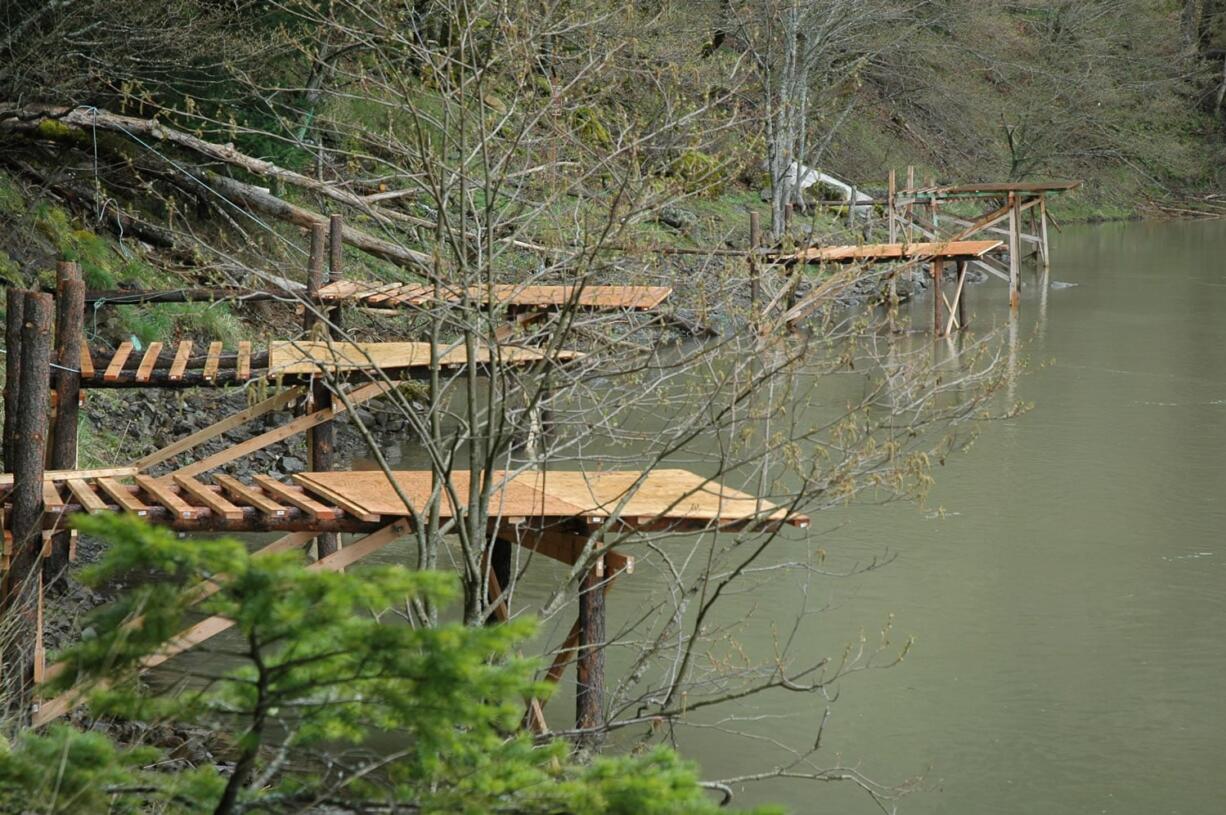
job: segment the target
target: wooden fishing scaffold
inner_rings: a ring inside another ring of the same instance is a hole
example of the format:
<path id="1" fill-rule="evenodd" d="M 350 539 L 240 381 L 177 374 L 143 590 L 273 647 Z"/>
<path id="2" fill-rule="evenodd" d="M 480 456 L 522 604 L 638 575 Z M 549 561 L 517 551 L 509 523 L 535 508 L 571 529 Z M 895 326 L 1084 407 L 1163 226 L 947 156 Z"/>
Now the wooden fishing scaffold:
<path id="1" fill-rule="evenodd" d="M 1045 270 L 1050 264 L 1048 197 L 1078 189 L 1080 181 L 974 183 L 942 186 L 932 182 L 922 186 L 916 185 L 914 168 L 908 168 L 906 186 L 898 190 L 895 170 L 890 171 L 887 183 L 886 212 L 891 243 L 901 239 L 905 244 L 916 240 L 941 242 L 970 240 L 977 235 L 997 236 L 1007 241 L 1007 267 L 992 258 L 983 257 L 970 260 L 971 265 L 1007 282 L 1011 308 L 1018 308 L 1022 288 L 1021 265 L 1026 253 L 1024 246 L 1034 247 L 1031 254 Z M 975 212 L 952 213 L 947 206 L 953 202 Z"/>
<path id="2" fill-rule="evenodd" d="M 73 555 L 74 539 L 65 522 L 73 513 L 128 513 L 179 532 L 282 533 L 258 555 L 316 544 L 312 570 L 345 569 L 400 538 L 418 533 L 419 509 L 438 496 L 436 472 L 335 471 L 333 423 L 341 415 L 436 366 L 446 369 L 563 366 L 583 358 L 581 353 L 508 344 L 512 332 L 499 331 L 499 343 L 479 348 L 471 360 L 463 348 L 432 349 L 427 343 L 359 343 L 331 339 L 344 304 L 380 309 L 420 307 L 440 300 L 440 291 L 339 280 L 339 219 L 332 219 L 331 281 L 322 274 L 326 234 L 322 227 L 314 229 L 304 326 L 314 339 L 274 342 L 259 350 L 244 342 L 230 352 L 214 341 L 200 354 L 190 342 L 155 342 L 139 353 L 127 342 L 112 351 L 89 349 L 83 334 L 86 302 L 167 302 L 191 299 L 287 299 L 275 292 L 209 291 L 87 293 L 75 264 L 60 264 L 56 295 L 10 289 L 7 293 L 4 472 L 0 477 L 0 520 L 5 534 L 0 609 L 27 622 L 29 659 L 5 662 L 4 672 L 27 671 L 30 684 L 41 684 L 63 671 L 61 664 L 47 665 L 42 639 L 43 588 L 60 577 Z M 633 573 L 634 559 L 617 548 L 640 533 L 686 533 L 808 525 L 807 517 L 686 470 L 560 472 L 552 469 L 494 473 L 487 549 L 487 601 L 499 620 L 509 616 L 504 589 L 511 581 L 512 546 L 579 569 L 577 618 L 545 676 L 556 684 L 571 661 L 577 673 L 576 723 L 578 731 L 599 731 L 604 713 L 605 596 L 617 576 Z M 283 390 L 145 456 L 128 467 L 78 469 L 76 428 L 86 388 L 240 387 L 260 379 L 275 380 Z M 671 293 L 667 288 L 539 286 L 443 293 L 442 300 L 496 298 L 516 325 L 562 307 L 628 311 L 656 309 Z M 309 469 L 287 481 L 262 473 L 244 481 L 221 468 L 298 433 L 308 433 Z M 165 464 L 236 428 L 300 402 L 300 414 L 279 426 L 166 472 Z M 212 616 L 185 629 L 142 666 L 150 669 L 230 628 L 231 621 Z M 74 689 L 31 708 L 31 721 L 38 726 L 65 714 L 84 697 Z M 527 709 L 525 723 L 539 732 L 548 728 L 539 702 Z M 454 494 L 468 494 L 470 472 L 447 473 Z M 445 499 L 438 516 L 445 521 L 459 512 Z M 358 536 L 341 547 L 340 534 Z M 201 599 L 217 587 L 202 586 Z"/>

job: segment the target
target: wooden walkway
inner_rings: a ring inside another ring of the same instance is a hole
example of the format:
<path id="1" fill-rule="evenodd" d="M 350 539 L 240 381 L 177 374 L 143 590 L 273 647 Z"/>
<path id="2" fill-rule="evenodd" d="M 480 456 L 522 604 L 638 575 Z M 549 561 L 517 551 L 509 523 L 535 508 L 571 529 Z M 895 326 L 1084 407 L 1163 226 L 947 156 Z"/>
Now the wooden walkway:
<path id="1" fill-rule="evenodd" d="M 486 289 L 482 287 L 472 287 L 466 290 L 469 300 L 476 303 L 486 303 L 491 292 L 495 305 L 524 310 L 551 310 L 571 306 L 591 310 L 621 310 L 646 311 L 658 308 L 672 293 L 671 287 L 604 285 L 526 285 L 498 284 Z M 376 283 L 340 280 L 322 287 L 318 293 L 319 301 L 328 304 L 358 304 L 369 308 L 390 309 L 409 307 L 420 308 L 444 304 L 456 305 L 463 299 L 465 291 L 452 288 L 443 290 L 440 304 L 433 286 L 415 283 Z"/>
<path id="2" fill-rule="evenodd" d="M 603 687 L 603 639 L 584 628 L 586 622 L 604 630 L 604 597 L 617 575 L 633 572 L 634 559 L 593 538 L 604 525 L 612 532 L 733 530 L 749 525 L 772 530 L 784 524 L 807 527 L 809 518 L 685 470 L 663 469 L 645 473 L 618 471 L 493 473 L 497 483 L 490 504 L 493 547 L 517 545 L 570 566 L 594 558 L 595 564 L 585 566 L 577 618 L 545 678 L 557 683 L 569 661 L 576 660 L 588 682 L 580 693 L 595 693 L 592 681 Z M 344 569 L 414 532 L 417 512 L 432 499 L 434 478 L 430 471 L 396 471 L 389 477 L 381 471 L 301 473 L 289 484 L 267 476 L 255 476 L 249 484 L 219 473 L 210 485 L 181 472 L 162 478 L 139 475 L 134 468 L 107 471 L 47 471 L 44 476 L 44 549 L 69 513 L 127 512 L 178 531 L 254 532 L 280 530 L 290 533 L 259 550 L 256 555 L 305 546 L 320 531 L 362 532 L 364 536 L 308 565 L 315 570 Z M 231 628 L 233 621 L 214 615 L 189 626 L 141 664 L 147 670 Z M 83 691 L 75 687 L 39 705 L 32 719 L 38 727 L 64 715 L 83 700 Z M 490 566 L 488 596 L 498 620 L 508 616 L 501 588 L 509 576 Z M 63 664 L 45 665 L 41 626 L 36 634 L 34 679 L 41 684 L 63 672 Z M 539 732 L 548 729 L 539 702 L 529 702 L 525 723 Z M 599 713 L 599 695 L 580 704 L 580 726 L 590 726 Z M 468 495 L 469 472 L 453 473 L 449 486 L 456 495 Z M 11 485 L 1 486 L 4 517 L 8 517 Z M 439 517 L 454 518 L 454 507 L 444 497 Z M 216 590 L 216 586 L 200 586 L 201 599 Z M 11 538 L 5 534 L 5 561 L 10 556 Z"/>
<path id="3" fill-rule="evenodd" d="M 162 478 L 141 474 L 134 467 L 92 471 L 47 471 L 44 478 L 45 529 L 64 528 L 64 517 L 72 513 L 127 512 L 182 532 L 370 532 L 407 517 L 428 505 L 432 491 L 431 471 L 395 471 L 395 485 L 380 471 L 331 471 L 299 473 L 290 484 L 266 475 L 256 475 L 250 483 L 219 473 L 210 485 L 183 470 Z M 614 519 L 613 529 L 687 532 L 711 529 L 732 529 L 747 524 L 808 526 L 809 518 L 685 470 L 664 469 L 643 473 L 627 471 L 494 473 L 496 484 L 489 508 L 500 524 L 543 526 L 579 523 L 586 528 Z M 453 473 L 451 485 L 458 495 L 468 495 L 469 473 Z M 444 492 L 439 515 L 448 519 L 456 514 Z M 0 485 L 0 501 L 7 502 L 11 481 Z"/>
<path id="4" fill-rule="evenodd" d="M 968 260 L 981 258 L 988 254 L 999 251 L 1005 244 L 999 240 L 897 243 L 811 247 L 792 254 L 774 255 L 772 259 L 783 262 L 826 263 L 861 263 L 924 260 L 938 258 L 949 260 Z"/>
<path id="5" fill-rule="evenodd" d="M 419 342 L 364 343 L 312 341 L 281 341 L 270 343 L 266 350 L 255 350 L 251 342 L 239 342 L 237 349 L 224 349 L 222 342 L 214 342 L 199 351 L 192 341 L 173 343 L 154 342 L 138 353 L 131 342 L 123 342 L 115 351 L 91 350 L 82 345 L 80 388 L 165 387 L 223 387 L 243 384 L 254 379 L 280 379 L 292 381 L 326 373 L 338 375 L 378 372 L 390 378 L 412 378 L 427 375 L 431 364 L 431 344 Z M 578 359 L 584 355 L 574 351 L 545 352 L 535 348 L 503 344 L 492 350 L 483 347 L 474 359 L 477 365 L 527 366 L 539 363 L 559 363 Z M 447 346 L 439 349 L 439 365 L 453 370 L 466 366 L 469 361 L 464 347 Z"/>

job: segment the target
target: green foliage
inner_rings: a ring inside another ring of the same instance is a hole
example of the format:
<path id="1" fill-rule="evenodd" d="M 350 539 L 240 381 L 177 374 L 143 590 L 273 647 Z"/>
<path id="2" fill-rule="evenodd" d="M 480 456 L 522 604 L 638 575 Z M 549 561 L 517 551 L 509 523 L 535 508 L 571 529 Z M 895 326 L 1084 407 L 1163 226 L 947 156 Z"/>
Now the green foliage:
<path id="1" fill-rule="evenodd" d="M 696 149 L 687 149 L 671 165 L 671 174 L 681 181 L 683 190 L 688 194 L 702 194 L 710 196 L 718 195 L 729 182 L 727 168 L 720 159 Z"/>
<path id="2" fill-rule="evenodd" d="M 37 812 L 49 815 L 80 813 L 110 813 L 114 815 L 143 812 L 183 813 L 208 812 L 204 803 L 218 795 L 222 781 L 212 771 L 186 771 L 173 774 L 159 773 L 146 769 L 159 758 L 158 751 L 150 748 L 121 749 L 102 733 L 78 731 L 66 725 L 54 725 L 44 733 L 28 731 L 21 735 L 14 746 L 0 748 L 0 812 Z"/>
<path id="3" fill-rule="evenodd" d="M 0 215 L 6 215 L 15 216 L 24 214 L 26 207 L 24 197 L 19 189 L 8 174 L 0 171 Z"/>
<path id="4" fill-rule="evenodd" d="M 613 142 L 612 136 L 608 128 L 603 122 L 599 113 L 594 107 L 584 105 L 575 109 L 572 115 L 572 124 L 579 136 L 589 145 L 601 147 L 610 147 Z"/>
<path id="5" fill-rule="evenodd" d="M 530 679 L 535 665 L 513 654 L 534 626 L 523 620 L 497 626 L 414 628 L 386 611 L 412 601 L 446 602 L 457 593 L 452 576 L 390 566 L 336 573 L 309 569 L 296 551 L 253 558 L 241 543 L 226 539 L 181 541 L 168 530 L 151 528 L 133 516 L 78 516 L 76 527 L 109 543 L 104 559 L 82 571 L 81 579 L 93 586 L 124 578 L 134 586 L 113 604 L 94 613 L 89 623 L 99 634 L 72 646 L 64 656 L 69 668 L 55 681 L 55 691 L 92 681 L 94 710 L 143 721 L 171 719 L 235 733 L 238 757 L 228 780 L 208 767 L 193 772 L 149 771 L 159 758 L 154 750 L 120 751 L 101 735 L 57 727 L 44 736 L 24 735 L 0 764 L 0 795 L 17 795 L 22 790 L 59 789 L 66 805 L 51 812 L 130 812 L 137 799 L 107 791 L 142 788 L 168 812 L 233 811 L 232 805 L 263 812 L 298 811 L 322 792 L 372 805 L 403 805 L 425 813 L 607 813 L 611 815 L 707 815 L 718 808 L 698 783 L 695 768 L 668 750 L 575 763 L 563 742 L 538 746 L 518 727 L 526 699 L 546 692 Z M 147 695 L 132 680 L 141 661 L 161 649 L 196 611 L 235 621 L 227 652 L 238 663 L 203 686 L 176 694 Z M 311 755 L 336 751 L 340 746 L 371 747 L 369 764 L 351 768 L 344 782 Z M 284 747 L 303 760 L 286 763 L 271 784 L 254 783 L 271 750 Z M 379 755 L 369 742 L 373 734 L 396 734 L 397 751 Z M 216 590 L 207 596 L 198 588 L 211 580 Z"/>
<path id="6" fill-rule="evenodd" d="M 116 245 L 90 230 L 77 227 L 72 224 L 68 215 L 62 208 L 40 201 L 33 209 L 36 227 L 52 244 L 63 259 L 79 262 L 88 289 L 111 289 L 120 284 L 149 285 L 158 283 L 164 276 L 148 264 L 134 257 L 124 257 L 118 251 Z"/>

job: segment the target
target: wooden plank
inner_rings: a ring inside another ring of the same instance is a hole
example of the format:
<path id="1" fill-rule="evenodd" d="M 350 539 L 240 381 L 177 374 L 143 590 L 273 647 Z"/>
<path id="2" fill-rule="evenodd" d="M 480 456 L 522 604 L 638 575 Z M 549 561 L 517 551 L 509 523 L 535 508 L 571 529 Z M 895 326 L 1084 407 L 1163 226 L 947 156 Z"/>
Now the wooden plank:
<path id="1" fill-rule="evenodd" d="M 570 305 L 593 310 L 651 310 L 659 307 L 672 293 L 671 287 L 628 285 L 536 285 L 498 284 L 491 287 L 471 287 L 466 293 L 469 300 L 475 303 L 487 303 L 491 295 L 497 305 L 544 309 L 555 309 Z M 434 287 L 420 284 L 389 283 L 385 284 L 340 280 L 323 287 L 318 291 L 322 302 L 358 302 L 381 308 L 433 305 Z M 442 297 L 444 303 L 459 303 L 465 293 L 462 289 L 444 290 Z"/>
<path id="2" fill-rule="evenodd" d="M 207 458 L 181 468 L 178 473 L 190 476 L 202 473 L 244 456 L 327 421 L 346 411 L 346 406 L 342 402 L 329 409 L 317 411 L 297 418 L 282 426 L 250 439 Z M 387 383 L 379 382 L 365 385 L 349 393 L 345 397 L 352 405 L 356 406 L 384 393 L 394 385 Z"/>
<path id="3" fill-rule="evenodd" d="M 189 504 L 176 494 L 167 482 L 144 475 L 136 475 L 135 480 L 137 485 L 155 502 L 166 508 L 177 517 L 185 520 L 202 517 L 207 511 Z"/>
<path id="4" fill-rule="evenodd" d="M 176 473 L 171 476 L 175 483 L 183 490 L 221 516 L 229 520 L 241 520 L 244 516 L 242 509 L 229 501 L 219 493 L 214 491 L 204 484 L 189 476 Z"/>
<path id="5" fill-rule="evenodd" d="M 434 478 L 430 471 L 394 471 L 395 486 L 380 469 L 354 472 L 313 472 L 296 474 L 293 479 L 311 490 L 330 495 L 341 495 L 361 506 L 368 513 L 383 516 L 409 516 L 411 512 L 400 496 L 401 491 L 417 511 L 424 511 L 433 492 Z M 570 518 L 582 515 L 584 509 L 534 488 L 530 481 L 507 480 L 505 472 L 497 471 L 493 474 L 495 486 L 489 512 L 507 517 L 549 517 Z M 451 473 L 450 478 L 452 489 L 463 498 L 469 493 L 470 473 L 464 470 Z M 453 517 L 454 512 L 446 490 L 440 494 L 439 510 L 441 517 Z"/>
<path id="6" fill-rule="evenodd" d="M 160 354 L 163 347 L 163 342 L 151 342 L 143 357 L 136 374 L 136 382 L 147 382 Z"/>
<path id="7" fill-rule="evenodd" d="M 207 441 L 225 433 L 267 413 L 284 407 L 303 395 L 306 391 L 301 387 L 295 387 L 283 391 L 251 407 L 217 422 L 138 460 L 135 466 L 141 470 L 145 470 L 157 464 L 170 459 Z"/>
<path id="8" fill-rule="evenodd" d="M 813 263 L 832 262 L 847 263 L 851 262 L 921 259 L 939 256 L 949 258 L 978 258 L 998 250 L 1004 245 L 1000 240 L 951 240 L 927 242 L 836 246 L 809 248 L 793 254 L 776 256 L 777 260 Z"/>
<path id="9" fill-rule="evenodd" d="M 104 381 L 116 381 L 133 349 L 132 343 L 126 341 L 121 344 L 113 357 L 104 373 Z"/>
<path id="10" fill-rule="evenodd" d="M 489 510 L 505 517 L 555 517 L 603 519 L 615 514 L 627 524 L 638 525 L 672 521 L 693 521 L 723 525 L 756 521 L 784 522 L 803 527 L 809 522 L 806 516 L 789 514 L 787 509 L 686 470 L 661 468 L 645 473 L 634 471 L 570 471 L 524 472 L 507 480 L 504 472 L 494 472 L 495 487 Z M 384 516 L 407 516 L 411 513 L 400 496 L 401 491 L 419 512 L 426 506 L 434 486 L 431 471 L 394 471 L 395 486 L 381 470 L 350 472 L 311 472 L 294 475 L 295 481 L 327 495 L 346 497 L 369 513 Z M 464 471 L 451 473 L 451 487 L 461 495 L 468 495 L 470 473 Z M 440 506 L 441 516 L 450 517 L 453 513 L 444 491 Z"/>
<path id="11" fill-rule="evenodd" d="M 312 499 L 302 491 L 282 483 L 267 475 L 255 475 L 254 480 L 264 491 L 274 496 L 283 502 L 299 509 L 306 513 L 314 520 L 334 520 L 339 517 L 339 511 L 334 508 L 328 507 Z"/>
<path id="12" fill-rule="evenodd" d="M 53 514 L 62 513 L 65 505 L 54 482 L 44 481 L 43 483 L 44 507 L 46 513 Z"/>
<path id="13" fill-rule="evenodd" d="M 97 496 L 86 481 L 79 479 L 69 479 L 66 485 L 85 511 L 91 513 L 109 510 L 107 503 Z"/>
<path id="14" fill-rule="evenodd" d="M 307 489 L 318 494 L 346 512 L 364 522 L 376 522 L 381 518 L 380 514 L 370 512 L 358 502 L 351 499 L 345 494 L 326 489 L 316 488 L 305 484 L 303 489 Z"/>
<path id="15" fill-rule="evenodd" d="M 77 479 L 81 480 L 106 477 L 115 477 L 120 478 L 135 475 L 138 471 L 135 467 L 127 466 L 125 467 L 94 468 L 67 470 L 45 470 L 43 474 L 43 480 L 59 482 Z M 14 481 L 14 473 L 0 473 L 0 487 L 12 486 Z"/>
<path id="16" fill-rule="evenodd" d="M 238 347 L 237 377 L 239 381 L 245 381 L 250 378 L 251 370 L 251 359 L 252 343 L 249 341 L 239 341 Z"/>
<path id="17" fill-rule="evenodd" d="M 147 515 L 151 508 L 136 498 L 128 487 L 111 478 L 100 478 L 95 480 L 96 485 L 112 498 L 122 509 L 142 517 Z"/>
<path id="18" fill-rule="evenodd" d="M 83 378 L 92 378 L 95 374 L 95 370 L 91 354 L 87 343 L 83 342 L 81 347 L 80 364 L 80 371 Z"/>
<path id="19" fill-rule="evenodd" d="M 203 373 L 205 379 L 211 381 L 216 378 L 220 363 L 220 356 L 222 348 L 222 344 L 219 340 L 210 344 L 206 361 Z"/>
<path id="20" fill-rule="evenodd" d="M 283 517 L 288 514 L 290 508 L 276 502 L 269 498 L 258 489 L 244 484 L 236 478 L 223 474 L 219 474 L 214 477 L 215 482 L 227 493 L 246 504 L 255 507 L 265 514 L 271 517 Z"/>
<path id="21" fill-rule="evenodd" d="M 322 372 L 388 370 L 412 368 L 427 369 L 431 362 L 431 348 L 428 342 L 389 342 L 369 343 L 310 341 L 271 342 L 269 349 L 269 377 L 292 375 L 316 375 Z M 480 348 L 474 361 L 480 365 L 496 361 L 502 365 L 531 364 L 547 359 L 565 361 L 582 357 L 583 353 L 565 350 L 549 354 L 537 349 L 512 346 L 500 346 L 494 349 Z M 447 367 L 463 366 L 469 362 L 463 345 L 440 352 L 439 363 Z"/>
<path id="22" fill-rule="evenodd" d="M 188 363 L 194 343 L 190 340 L 185 340 L 180 342 L 169 373 L 169 379 L 172 381 L 178 381 L 182 379 Z"/>

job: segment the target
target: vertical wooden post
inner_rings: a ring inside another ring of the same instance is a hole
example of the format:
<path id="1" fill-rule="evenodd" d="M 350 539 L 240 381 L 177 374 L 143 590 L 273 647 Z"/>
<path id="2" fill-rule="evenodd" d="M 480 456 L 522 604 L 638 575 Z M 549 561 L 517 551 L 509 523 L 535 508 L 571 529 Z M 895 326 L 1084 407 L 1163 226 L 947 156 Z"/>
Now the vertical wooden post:
<path id="1" fill-rule="evenodd" d="M 913 242 L 914 236 L 914 225 L 912 222 L 912 210 L 913 204 L 909 202 L 906 207 L 906 234 L 905 239 L 907 243 Z M 907 187 L 911 201 L 915 199 L 915 167 L 910 165 L 907 168 Z"/>
<path id="2" fill-rule="evenodd" d="M 895 216 L 896 176 L 896 172 L 892 167 L 889 171 L 887 182 L 887 212 L 889 243 L 893 244 L 897 242 L 897 224 Z"/>
<path id="3" fill-rule="evenodd" d="M 957 264 L 958 284 L 957 318 L 959 330 L 963 330 L 967 327 L 967 323 L 965 313 L 965 285 L 968 266 L 968 262 L 964 260 L 960 260 Z"/>
<path id="4" fill-rule="evenodd" d="M 13 472 L 14 462 L 13 440 L 15 435 L 19 410 L 19 402 L 21 347 L 21 330 L 24 312 L 24 291 L 13 286 L 6 289 L 6 357 L 5 366 L 6 372 L 4 388 L 3 459 L 5 472 Z"/>
<path id="5" fill-rule="evenodd" d="M 931 222 L 933 226 L 934 240 L 940 240 L 936 237 L 939 233 L 938 201 L 935 192 L 936 184 L 934 175 L 928 178 L 928 187 L 934 191 L 930 193 L 929 205 Z"/>
<path id="6" fill-rule="evenodd" d="M 73 469 L 77 468 L 81 348 L 84 336 L 85 287 L 77 263 L 61 262 L 57 268 L 57 283 L 55 341 L 57 367 L 53 378 L 56 384 L 56 406 L 49 463 L 52 469 Z M 53 535 L 49 557 L 43 563 L 43 585 L 52 585 L 61 580 L 68 566 L 71 533 L 66 529 Z"/>
<path id="7" fill-rule="evenodd" d="M 932 259 L 931 266 L 933 297 L 933 330 L 934 338 L 938 338 L 943 335 L 942 314 L 942 280 L 945 261 L 943 257 L 937 256 Z"/>
<path id="8" fill-rule="evenodd" d="M 759 213 L 752 210 L 749 214 L 749 242 L 748 267 L 750 282 L 751 316 L 755 316 L 760 295 L 760 284 L 757 259 L 757 253 L 761 240 Z"/>
<path id="9" fill-rule="evenodd" d="M 42 549 L 43 479 L 45 467 L 50 395 L 51 331 L 53 302 L 50 294 L 25 292 L 21 336 L 20 405 L 13 442 L 14 456 L 14 482 L 11 494 L 12 510 L 8 525 L 12 532 L 12 555 L 2 583 L 2 606 L 7 616 L 7 629 L 3 660 L 3 680 L 11 708 L 22 723 L 27 722 L 30 712 L 35 648 L 38 640 L 38 607 L 41 600 L 41 573 L 37 568 Z"/>
<path id="10" fill-rule="evenodd" d="M 314 223 L 311 232 L 311 244 L 306 291 L 307 302 L 303 327 L 313 336 L 318 330 L 328 334 L 327 318 L 319 313 L 325 308 L 317 296 L 324 283 L 325 243 L 328 238 L 329 228 L 320 223 Z M 326 422 L 307 430 L 308 465 L 312 471 L 326 471 L 332 469 L 335 433 L 332 422 Z M 332 406 L 332 394 L 322 376 L 312 377 L 308 411 L 315 412 Z M 323 558 L 337 551 L 337 535 L 325 532 L 316 538 L 316 558 Z"/>
<path id="11" fill-rule="evenodd" d="M 333 213 L 330 217 L 329 228 L 329 258 L 328 283 L 335 283 L 342 279 L 343 273 L 343 215 Z M 341 305 L 339 301 L 328 313 L 328 319 L 331 326 L 332 336 L 337 337 L 341 329 Z"/>
<path id="12" fill-rule="evenodd" d="M 580 585 L 578 604 L 579 647 L 577 659 L 576 726 L 580 730 L 596 730 L 603 725 L 604 692 L 605 599 L 604 587 L 594 567 L 587 571 Z M 593 732 L 580 736 L 577 740 L 580 745 L 591 748 L 597 746 L 602 739 L 602 734 Z"/>
<path id="13" fill-rule="evenodd" d="M 1046 194 L 1040 193 L 1038 208 L 1039 212 L 1038 216 L 1039 222 L 1039 239 L 1040 255 L 1042 264 L 1045 269 L 1050 266 L 1050 257 L 1048 239 L 1047 217 L 1046 212 Z"/>
<path id="14" fill-rule="evenodd" d="M 511 586 L 512 554 L 511 543 L 500 537 L 495 537 L 486 556 L 489 560 L 482 566 L 489 569 L 489 578 L 487 586 L 487 603 L 492 603 Z M 493 608 L 487 618 L 487 623 L 500 622 L 509 619 L 509 608 L 504 597 L 497 607 Z"/>
<path id="15" fill-rule="evenodd" d="M 855 213 L 857 200 L 858 196 L 856 187 L 853 184 L 850 188 L 847 218 L 847 224 L 849 228 L 855 225 Z"/>
<path id="16" fill-rule="evenodd" d="M 1020 304 L 1021 283 L 1020 264 L 1020 226 L 1021 214 L 1019 210 L 1019 196 L 1015 193 L 1009 193 L 1008 197 L 1009 211 L 1009 264 L 1010 286 L 1010 308 L 1017 308 Z"/>
<path id="17" fill-rule="evenodd" d="M 784 205 L 784 233 L 790 233 L 792 227 L 792 223 L 794 211 L 794 204 L 790 202 Z"/>

